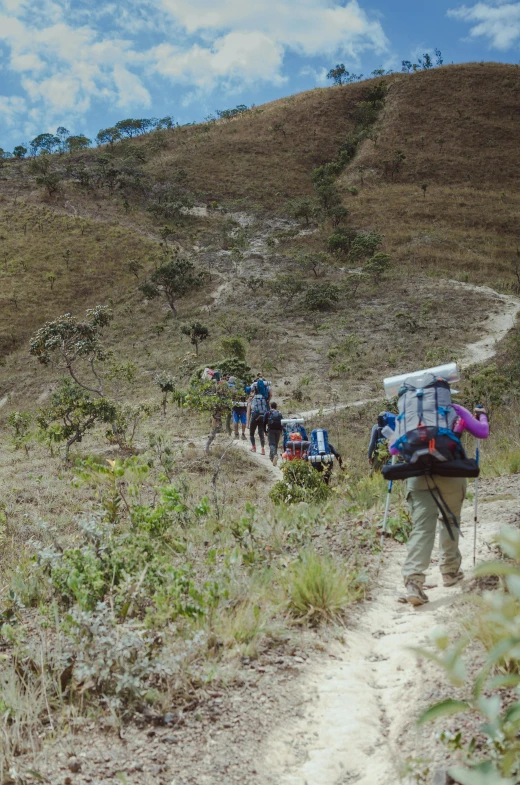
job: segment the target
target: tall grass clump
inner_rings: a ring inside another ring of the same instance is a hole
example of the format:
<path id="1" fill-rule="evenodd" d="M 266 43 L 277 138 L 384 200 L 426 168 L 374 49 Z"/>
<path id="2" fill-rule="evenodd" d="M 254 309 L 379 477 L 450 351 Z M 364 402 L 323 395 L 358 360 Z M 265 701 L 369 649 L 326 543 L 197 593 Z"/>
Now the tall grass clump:
<path id="1" fill-rule="evenodd" d="M 313 548 L 301 552 L 298 560 L 290 570 L 286 587 L 288 608 L 291 614 L 301 621 L 314 626 L 325 620 L 338 621 L 348 607 L 362 596 L 363 592 L 362 578 L 353 566 L 342 564 L 328 555 L 320 555 Z"/>

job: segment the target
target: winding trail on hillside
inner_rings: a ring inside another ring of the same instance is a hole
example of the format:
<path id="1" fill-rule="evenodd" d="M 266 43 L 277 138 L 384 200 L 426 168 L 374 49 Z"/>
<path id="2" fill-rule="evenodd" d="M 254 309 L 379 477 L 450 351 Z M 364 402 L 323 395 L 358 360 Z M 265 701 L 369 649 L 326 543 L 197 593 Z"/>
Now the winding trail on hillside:
<path id="1" fill-rule="evenodd" d="M 420 664 L 411 649 L 428 643 L 430 633 L 436 627 L 456 624 L 457 603 L 467 589 L 468 579 L 454 588 L 444 588 L 438 571 L 426 580 L 430 603 L 417 609 L 397 602 L 402 581 L 400 571 L 405 548 L 392 541 L 386 547 L 382 571 L 372 589 L 373 598 L 363 603 L 344 635 L 345 643 L 329 647 L 327 653 L 313 664 L 299 686 L 306 709 L 302 717 L 291 724 L 276 728 L 267 743 L 261 769 L 263 782 L 269 785 L 395 785 L 402 782 L 401 767 L 407 756 L 420 756 L 424 748 L 414 721 L 424 705 L 426 685 L 436 686 L 438 674 L 431 664 Z M 452 281 L 454 285 L 489 295 L 501 307 L 485 321 L 485 336 L 466 347 L 458 362 L 462 368 L 487 361 L 494 356 L 497 344 L 515 325 L 520 309 L 520 299 L 487 288 Z M 518 506 L 514 500 L 481 505 L 477 544 L 477 562 L 488 557 L 493 537 Z M 471 565 L 473 549 L 472 506 L 467 503 L 463 509 L 461 548 L 466 572 Z M 365 404 L 370 401 L 358 401 L 300 413 L 306 419 Z M 252 459 L 269 470 L 274 479 L 281 479 L 281 471 L 259 453 L 248 452 Z M 248 442 L 236 442 L 241 450 L 250 450 Z M 436 744 L 432 739 L 430 749 L 434 758 Z"/>

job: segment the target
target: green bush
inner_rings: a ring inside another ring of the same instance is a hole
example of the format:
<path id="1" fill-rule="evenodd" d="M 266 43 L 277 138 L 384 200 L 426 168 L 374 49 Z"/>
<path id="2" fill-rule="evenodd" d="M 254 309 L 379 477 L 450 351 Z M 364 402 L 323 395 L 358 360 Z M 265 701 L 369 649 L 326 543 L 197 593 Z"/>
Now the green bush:
<path id="1" fill-rule="evenodd" d="M 341 290 L 337 285 L 331 284 L 320 284 L 308 288 L 305 294 L 304 300 L 304 304 L 306 308 L 312 311 L 325 311 L 332 310 L 336 303 L 340 300 Z"/>
<path id="2" fill-rule="evenodd" d="M 270 498 L 277 504 L 293 504 L 301 502 L 324 502 L 330 494 L 330 488 L 324 482 L 320 473 L 304 461 L 289 461 L 282 467 L 283 479 L 274 485 L 270 493 Z"/>

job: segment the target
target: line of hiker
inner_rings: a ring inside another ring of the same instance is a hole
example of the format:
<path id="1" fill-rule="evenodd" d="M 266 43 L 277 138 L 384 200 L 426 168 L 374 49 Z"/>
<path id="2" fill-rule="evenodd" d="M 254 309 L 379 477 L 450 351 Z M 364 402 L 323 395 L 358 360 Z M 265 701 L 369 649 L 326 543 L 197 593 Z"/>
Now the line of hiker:
<path id="1" fill-rule="evenodd" d="M 283 461 L 305 460 L 317 471 L 323 474 L 324 481 L 329 484 L 335 459 L 341 468 L 343 464 L 341 455 L 329 441 L 327 430 L 318 428 L 312 431 L 309 440 L 302 419 L 284 419 L 276 403 L 272 399 L 272 384 L 265 380 L 261 374 L 257 374 L 250 386 L 243 385 L 234 376 L 221 374 L 206 367 L 203 374 L 203 379 L 215 381 L 219 389 L 226 385 L 240 400 L 233 400 L 231 411 L 228 415 L 226 424 L 227 432 L 231 435 L 231 422 L 234 428 L 234 438 L 245 440 L 248 430 L 252 453 L 257 451 L 256 439 L 259 438 L 261 455 L 266 455 L 266 436 L 271 463 L 276 466 L 279 459 L 280 443 L 282 443 L 282 456 Z"/>

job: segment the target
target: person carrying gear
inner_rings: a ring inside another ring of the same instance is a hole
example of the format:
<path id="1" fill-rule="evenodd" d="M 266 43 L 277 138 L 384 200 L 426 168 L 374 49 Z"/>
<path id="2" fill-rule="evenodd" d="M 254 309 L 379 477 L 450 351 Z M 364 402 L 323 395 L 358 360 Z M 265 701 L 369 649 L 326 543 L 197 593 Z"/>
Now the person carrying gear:
<path id="1" fill-rule="evenodd" d="M 285 448 L 285 451 L 281 457 L 288 461 L 299 460 L 304 460 L 310 442 L 302 440 L 301 433 L 291 433 Z"/>
<path id="2" fill-rule="evenodd" d="M 267 434 L 270 454 L 270 459 L 273 465 L 276 466 L 278 459 L 278 448 L 283 429 L 282 422 L 282 415 L 278 410 L 277 403 L 273 402 L 270 405 L 270 410 L 264 416 L 263 421 L 264 429 Z"/>
<path id="3" fill-rule="evenodd" d="M 251 387 L 252 393 L 262 395 L 268 403 L 270 401 L 272 396 L 271 387 L 270 383 L 264 380 L 261 374 L 257 374 L 256 378 Z"/>
<path id="4" fill-rule="evenodd" d="M 260 393 L 255 394 L 252 388 L 252 396 L 248 404 L 248 418 L 251 447 L 251 452 L 256 452 L 255 433 L 257 429 L 261 445 L 261 454 L 265 456 L 265 441 L 264 416 L 269 410 L 266 398 Z"/>
<path id="5" fill-rule="evenodd" d="M 403 457 L 403 463 L 383 467 L 383 476 L 388 480 L 407 479 L 407 499 L 412 519 L 412 530 L 407 544 L 408 552 L 402 571 L 406 589 L 404 600 L 415 606 L 427 603 L 428 598 L 423 589 L 425 574 L 430 564 L 438 522 L 440 526 L 439 545 L 440 553 L 439 564 L 444 586 L 449 587 L 458 583 L 464 576 L 460 568 L 462 559 L 459 546 L 461 510 L 466 493 L 467 477 L 478 477 L 479 469 L 476 461 L 467 457 L 460 440 L 461 434 L 466 430 L 479 439 L 489 437 L 489 426 L 486 411 L 481 407 L 474 409 L 475 417 L 464 407 L 452 403 L 448 380 L 426 372 L 422 377 L 408 379 L 399 392 L 399 415 L 396 421 L 396 434 L 390 444 L 390 454 Z"/>
<path id="6" fill-rule="evenodd" d="M 378 416 L 377 423 L 373 426 L 368 449 L 368 458 L 369 464 L 373 471 L 379 471 L 384 462 L 381 455 L 387 442 L 387 437 L 383 434 L 383 430 L 388 427 L 395 431 L 395 415 L 388 412 L 381 412 Z"/>
<path id="7" fill-rule="evenodd" d="M 291 434 L 295 433 L 299 434 L 303 441 L 308 442 L 307 433 L 302 423 L 304 422 L 303 419 L 299 422 L 295 420 L 289 420 L 283 427 L 283 450 L 285 451 L 287 444 L 290 440 Z"/>
<path id="8" fill-rule="evenodd" d="M 239 424 L 241 425 L 242 433 L 242 439 L 246 440 L 247 412 L 247 401 L 242 400 L 240 401 L 233 401 L 233 406 L 231 414 L 234 427 L 234 438 L 239 439 Z M 237 398 L 243 382 L 240 386 L 237 386 L 237 381 L 234 376 L 230 376 L 228 382 L 230 388 L 237 391 Z M 244 388 L 244 393 L 248 392 L 250 388 Z"/>
<path id="9" fill-rule="evenodd" d="M 327 486 L 330 482 L 333 469 L 334 459 L 335 457 L 341 469 L 343 465 L 343 461 L 341 456 L 334 447 L 328 440 L 328 432 L 324 429 L 316 429 L 311 432 L 311 437 L 309 447 L 304 457 L 318 472 L 323 473 L 323 479 Z"/>

